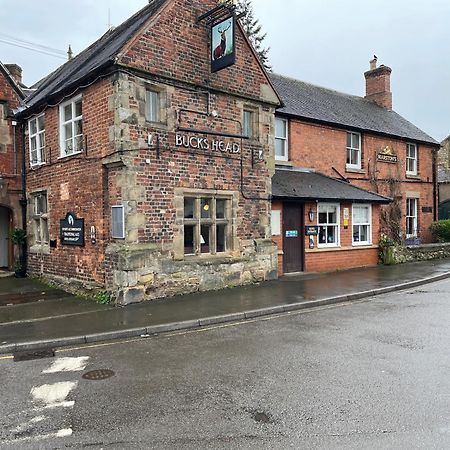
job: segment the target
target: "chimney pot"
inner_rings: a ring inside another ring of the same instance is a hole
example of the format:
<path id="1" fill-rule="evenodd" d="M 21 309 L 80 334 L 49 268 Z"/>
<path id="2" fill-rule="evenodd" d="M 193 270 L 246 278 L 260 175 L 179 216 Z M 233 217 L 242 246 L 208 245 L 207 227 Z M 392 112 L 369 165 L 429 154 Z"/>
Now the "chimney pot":
<path id="1" fill-rule="evenodd" d="M 22 84 L 22 69 L 19 65 L 15 64 L 5 64 L 5 66 L 11 75 L 17 83 Z"/>

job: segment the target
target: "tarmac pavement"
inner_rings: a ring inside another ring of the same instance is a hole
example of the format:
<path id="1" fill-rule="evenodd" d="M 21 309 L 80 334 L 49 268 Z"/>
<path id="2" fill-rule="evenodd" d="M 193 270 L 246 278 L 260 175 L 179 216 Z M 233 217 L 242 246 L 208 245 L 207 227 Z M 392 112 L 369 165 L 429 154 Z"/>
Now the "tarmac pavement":
<path id="1" fill-rule="evenodd" d="M 97 304 L 48 287 L 32 279 L 0 278 L 0 354 L 24 350 L 31 350 L 72 345 L 138 336 L 146 336 L 170 331 L 193 328 L 275 314 L 365 298 L 384 293 L 410 288 L 450 277 L 450 259 L 391 266 L 382 266 L 323 274 L 303 274 L 284 277 L 278 280 L 249 286 L 212 292 L 203 292 L 119 308 Z"/>

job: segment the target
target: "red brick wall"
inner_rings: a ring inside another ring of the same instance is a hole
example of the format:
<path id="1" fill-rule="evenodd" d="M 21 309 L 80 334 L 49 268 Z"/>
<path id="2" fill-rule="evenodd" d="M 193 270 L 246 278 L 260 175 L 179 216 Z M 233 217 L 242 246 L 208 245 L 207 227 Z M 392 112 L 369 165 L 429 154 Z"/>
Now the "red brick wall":
<path id="1" fill-rule="evenodd" d="M 376 205 L 372 205 L 372 245 L 364 246 L 354 246 L 352 242 L 352 203 L 340 203 L 340 246 L 337 248 L 318 248 L 317 243 L 317 237 L 314 238 L 315 249 L 309 249 L 309 237 L 305 236 L 304 246 L 305 250 L 305 272 L 324 272 L 376 265 L 378 261 L 378 247 L 380 231 L 379 226 L 379 216 L 380 206 Z M 317 203 L 306 203 L 304 209 L 305 213 L 304 222 L 307 225 L 317 225 Z M 278 262 L 278 271 L 281 276 L 283 273 L 283 234 L 279 236 L 272 236 L 273 241 L 277 243 L 279 253 Z M 344 208 L 348 208 L 350 218 L 348 228 L 344 228 Z M 275 200 L 272 204 L 272 210 L 280 210 L 282 216 L 283 203 Z M 311 208 L 314 213 L 314 222 L 309 221 L 308 213 Z"/>
<path id="2" fill-rule="evenodd" d="M 211 74 L 210 68 L 209 30 L 204 22 L 197 24 L 196 19 L 203 13 L 216 6 L 218 2 L 214 0 L 178 0 L 169 3 L 160 17 L 154 21 L 150 29 L 130 43 L 119 62 L 145 71 L 153 74 L 184 81 L 202 86 L 207 86 L 216 89 L 224 89 L 235 94 L 259 99 L 261 94 L 261 84 L 269 85 L 268 80 L 251 54 L 250 48 L 239 28 L 236 28 L 236 64 L 228 69 Z"/>
<path id="3" fill-rule="evenodd" d="M 433 207 L 433 150 L 431 146 L 418 144 L 418 177 L 411 177 L 406 175 L 406 163 L 407 141 L 398 139 L 368 134 L 362 134 L 362 168 L 360 172 L 346 169 L 346 130 L 331 127 L 319 124 L 308 123 L 300 120 L 290 120 L 289 148 L 290 160 L 294 166 L 312 168 L 331 177 L 340 178 L 333 167 L 353 184 L 368 190 L 390 197 L 395 193 L 391 188 L 391 180 L 399 180 L 399 193 L 403 215 L 402 220 L 402 231 L 406 233 L 406 200 L 407 194 L 417 193 L 420 197 L 419 204 L 419 235 L 424 242 L 430 242 L 431 236 L 428 229 L 433 220 L 433 213 L 421 213 L 422 207 Z M 377 162 L 377 153 L 388 146 L 398 155 L 398 164 L 393 164 Z"/>
<path id="4" fill-rule="evenodd" d="M 109 231 L 104 230 L 104 198 L 106 190 L 104 186 L 104 172 L 101 157 L 111 152 L 109 145 L 109 127 L 113 122 L 113 116 L 108 107 L 108 100 L 113 91 L 112 80 L 102 80 L 82 92 L 83 131 L 87 139 L 87 152 L 60 159 L 59 128 L 59 106 L 45 109 L 46 156 L 46 164 L 36 169 L 30 169 L 28 137 L 26 142 L 27 152 L 27 188 L 29 204 L 29 236 L 32 243 L 33 222 L 32 218 L 32 192 L 47 190 L 49 210 L 49 238 L 58 240 L 57 249 L 50 249 L 50 254 L 42 254 L 31 246 L 29 260 L 30 271 L 40 274 L 42 262 L 43 272 L 100 283 L 104 282 L 104 270 L 103 266 L 105 242 L 109 237 Z M 69 212 L 75 213 L 77 217 L 85 218 L 86 247 L 76 247 L 62 246 L 60 240 L 60 221 Z M 93 245 L 90 241 L 90 226 L 97 226 L 97 243 Z"/>

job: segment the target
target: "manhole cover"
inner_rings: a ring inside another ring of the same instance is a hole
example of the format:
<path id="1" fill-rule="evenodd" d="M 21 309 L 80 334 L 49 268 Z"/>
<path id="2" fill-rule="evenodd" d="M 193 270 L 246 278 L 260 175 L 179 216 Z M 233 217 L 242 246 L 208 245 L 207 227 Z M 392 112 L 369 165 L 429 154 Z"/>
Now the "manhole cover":
<path id="1" fill-rule="evenodd" d="M 267 414 L 263 412 L 254 412 L 252 415 L 254 420 L 257 422 L 266 423 L 270 423 L 271 421 L 270 416 Z"/>
<path id="2" fill-rule="evenodd" d="M 28 351 L 19 351 L 14 353 L 14 361 L 17 362 L 32 360 L 47 358 L 50 358 L 55 356 L 54 350 L 52 349 L 38 349 L 40 350 Z"/>
<path id="3" fill-rule="evenodd" d="M 115 375 L 114 371 L 107 369 L 96 369 L 98 370 L 89 371 L 82 375 L 82 378 L 88 380 L 103 380 L 111 377 Z"/>

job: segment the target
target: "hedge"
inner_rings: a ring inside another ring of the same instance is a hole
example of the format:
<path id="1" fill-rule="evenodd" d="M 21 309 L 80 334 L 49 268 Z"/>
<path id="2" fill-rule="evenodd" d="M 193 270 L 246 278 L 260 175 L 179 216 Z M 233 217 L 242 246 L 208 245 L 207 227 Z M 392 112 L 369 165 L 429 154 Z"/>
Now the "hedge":
<path id="1" fill-rule="evenodd" d="M 438 242 L 450 242 L 450 219 L 448 220 L 441 220 L 437 222 L 432 223 L 431 227 L 430 225 L 430 230 L 432 234 L 434 239 Z"/>

